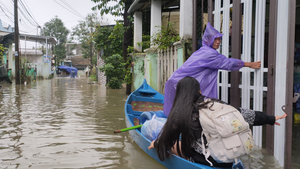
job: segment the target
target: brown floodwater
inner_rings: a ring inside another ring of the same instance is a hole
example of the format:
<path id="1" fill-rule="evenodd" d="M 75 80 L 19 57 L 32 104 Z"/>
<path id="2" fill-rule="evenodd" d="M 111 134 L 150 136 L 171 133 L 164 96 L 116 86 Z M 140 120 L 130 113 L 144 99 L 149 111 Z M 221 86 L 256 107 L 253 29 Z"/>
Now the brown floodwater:
<path id="1" fill-rule="evenodd" d="M 0 168 L 31 168 L 40 169 L 63 168 L 122 168 L 127 169 L 150 168 L 165 168 L 147 155 L 133 142 L 128 133 L 113 134 L 113 130 L 125 128 L 124 113 L 124 106 L 127 96 L 124 89 L 114 90 L 95 84 L 86 78 L 57 78 L 49 80 L 39 80 L 26 85 L 4 84 L 0 84 L 3 86 L 0 97 Z"/>
<path id="2" fill-rule="evenodd" d="M 87 78 L 58 78 L 60 77 L 48 80 L 39 80 L 26 85 L 4 84 L 0 84 L 4 87 L 0 91 L 0 168 L 16 168 L 21 169 L 26 168 L 43 169 L 66 168 L 86 168 L 90 169 L 95 168 L 150 169 L 154 168 L 159 169 L 164 167 L 144 153 L 133 141 L 128 132 L 114 134 L 113 131 L 119 129 L 126 128 L 124 114 L 124 106 L 127 96 L 124 89 L 114 90 L 95 84 Z M 278 163 L 272 156 L 268 155 L 265 151 L 261 150 L 254 156 L 248 156 L 241 158 L 247 168 L 279 168 Z M 298 169 L 299 151 L 293 151 L 293 166 Z M 300 132 L 293 132 L 295 140 L 299 142 Z M 300 144 L 296 143 L 293 146 L 293 150 L 299 150 Z M 295 125 L 295 130 L 300 130 L 299 125 Z"/>

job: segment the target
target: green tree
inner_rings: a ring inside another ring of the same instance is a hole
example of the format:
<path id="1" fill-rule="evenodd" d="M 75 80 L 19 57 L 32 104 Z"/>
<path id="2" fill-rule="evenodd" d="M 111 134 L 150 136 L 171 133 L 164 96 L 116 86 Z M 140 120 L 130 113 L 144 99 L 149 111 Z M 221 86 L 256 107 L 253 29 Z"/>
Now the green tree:
<path id="1" fill-rule="evenodd" d="M 4 44 L 0 44 L 0 61 L 1 65 L 3 61 L 3 56 L 4 54 L 3 53 L 5 49 L 6 48 L 2 45 Z"/>
<path id="2" fill-rule="evenodd" d="M 108 83 L 109 87 L 114 88 L 119 88 L 119 85 L 120 87 L 122 81 L 119 79 L 124 79 L 124 71 L 119 71 L 117 74 L 116 71 L 112 63 L 115 59 L 116 63 L 124 69 L 125 64 L 123 63 L 123 59 L 121 60 L 117 59 L 116 55 L 120 57 L 121 57 L 123 51 L 122 49 L 123 33 L 124 31 L 123 24 L 119 22 L 118 21 L 114 27 L 106 26 L 102 26 L 98 25 L 95 32 L 93 36 L 93 40 L 95 41 L 96 45 L 95 45 L 97 50 L 99 51 L 103 50 L 104 54 L 104 55 L 101 56 L 105 61 L 106 64 L 105 69 L 99 69 L 101 70 L 105 72 L 105 73 L 108 77 Z M 110 58 L 115 58 L 113 59 Z"/>
<path id="3" fill-rule="evenodd" d="M 96 50 L 101 51 L 103 48 L 104 55 L 104 59 L 109 56 L 116 54 L 122 55 L 123 51 L 122 49 L 122 45 L 124 30 L 123 24 L 121 22 L 117 22 L 115 26 L 114 27 L 104 26 L 106 25 L 102 26 L 98 25 L 95 32 L 93 36 L 93 40 L 95 41 L 96 45 Z"/>
<path id="4" fill-rule="evenodd" d="M 125 32 L 124 32 L 122 45 L 123 55 L 124 61 L 127 62 L 128 58 L 127 60 L 128 55 L 127 48 L 130 46 L 132 46 L 133 38 L 132 22 L 132 18 L 131 14 L 127 13 L 128 10 L 133 1 L 134 0 L 90 0 L 98 4 L 94 7 L 92 9 L 94 10 L 99 9 L 101 14 L 102 15 L 110 13 L 114 16 L 123 16 L 123 27 L 125 28 Z M 130 94 L 131 92 L 131 84 L 127 84 L 126 87 L 126 94 Z M 113 6 L 109 6 L 108 3 L 111 2 L 118 2 Z M 126 64 L 124 69 L 127 69 L 129 65 L 130 64 Z"/>
<path id="5" fill-rule="evenodd" d="M 93 35 L 95 32 L 97 24 L 98 25 L 100 25 L 100 19 L 97 14 L 98 13 L 91 13 L 93 14 L 88 14 L 84 21 L 79 21 L 78 25 L 72 29 L 72 34 L 73 38 L 76 37 L 77 37 L 78 41 L 81 43 L 82 47 L 83 58 L 89 58 L 89 59 L 91 62 L 91 64 L 96 64 L 97 52 L 95 49 L 95 43 L 93 40 Z"/>
<path id="6" fill-rule="evenodd" d="M 64 25 L 64 24 L 61 19 L 56 16 L 53 18 L 48 22 L 45 23 L 43 27 L 42 32 L 41 34 L 44 36 L 50 36 L 56 38 L 57 42 L 54 49 L 54 53 L 57 57 L 58 58 L 58 62 L 62 61 L 65 57 L 66 55 L 66 51 L 65 44 L 67 41 L 67 37 L 69 33 L 69 31 Z"/>
<path id="7" fill-rule="evenodd" d="M 114 89 L 118 89 L 122 87 L 122 83 L 124 75 L 124 66 L 125 64 L 122 57 L 118 54 L 113 54 L 115 55 L 110 56 L 105 59 L 105 63 L 107 63 L 102 67 L 100 69 L 99 67 L 100 71 L 105 72 L 105 77 L 106 75 L 109 80 L 108 85 L 109 87 Z"/>
<path id="8" fill-rule="evenodd" d="M 109 56 L 113 54 L 113 48 L 112 50 L 111 40 L 108 38 L 111 33 L 112 33 L 113 29 L 113 27 L 106 26 L 102 26 L 98 25 L 95 32 L 93 36 L 93 38 L 96 44 L 95 45 L 96 50 L 99 51 L 103 50 L 104 54 L 103 60 L 104 58 L 105 60 L 105 56 Z"/>

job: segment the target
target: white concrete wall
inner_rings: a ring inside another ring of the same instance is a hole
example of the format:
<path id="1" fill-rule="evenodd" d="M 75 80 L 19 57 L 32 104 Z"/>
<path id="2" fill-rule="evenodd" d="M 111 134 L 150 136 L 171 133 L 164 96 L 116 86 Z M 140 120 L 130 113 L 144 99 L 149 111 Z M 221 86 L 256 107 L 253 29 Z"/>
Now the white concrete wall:
<path id="1" fill-rule="evenodd" d="M 172 23 L 173 24 L 173 28 L 175 29 L 178 34 L 179 34 L 180 26 L 180 11 L 176 11 L 174 12 L 170 12 L 170 20 L 169 17 L 169 12 L 162 12 L 162 26 L 166 28 L 167 26 L 168 21 Z"/>
<path id="2" fill-rule="evenodd" d="M 28 66 L 29 64 L 31 68 L 35 68 L 36 66 L 37 70 L 37 77 L 39 77 L 48 78 L 51 73 L 51 63 L 29 63 Z"/>
<path id="3" fill-rule="evenodd" d="M 43 56 L 28 55 L 27 56 L 26 55 L 27 59 L 30 63 L 44 63 Z"/>

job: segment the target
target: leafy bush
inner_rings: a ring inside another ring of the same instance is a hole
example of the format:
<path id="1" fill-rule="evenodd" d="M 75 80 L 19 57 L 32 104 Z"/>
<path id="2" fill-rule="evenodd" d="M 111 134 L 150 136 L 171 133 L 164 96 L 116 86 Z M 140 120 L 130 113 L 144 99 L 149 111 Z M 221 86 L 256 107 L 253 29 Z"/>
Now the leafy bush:
<path id="1" fill-rule="evenodd" d="M 99 68 L 100 71 L 105 72 L 105 75 L 108 79 L 108 86 L 114 89 L 118 89 L 121 88 L 123 79 L 124 77 L 124 70 L 125 64 L 122 57 L 118 54 L 113 54 L 115 55 L 110 56 L 105 59 L 105 64 L 104 66 Z"/>
<path id="2" fill-rule="evenodd" d="M 161 26 L 161 29 L 156 34 L 152 36 L 152 42 L 154 45 L 158 45 L 158 49 L 166 49 L 170 46 L 175 42 L 179 41 L 180 39 L 180 37 L 176 30 L 175 30 L 173 26 L 175 24 L 171 23 L 168 23 L 168 26 L 166 28 L 163 26 Z"/>
<path id="3" fill-rule="evenodd" d="M 122 86 L 122 81 L 120 80 L 116 77 L 111 77 L 113 78 L 109 79 L 108 86 L 113 89 L 120 89 Z"/>
<path id="4" fill-rule="evenodd" d="M 125 77 L 123 82 L 127 84 L 131 84 L 132 80 L 132 75 L 131 71 L 132 67 L 131 58 L 128 58 L 127 63 L 126 61 L 126 65 L 128 65 L 127 69 L 125 69 Z"/>
<path id="5" fill-rule="evenodd" d="M 142 45 L 142 51 L 146 49 L 150 48 L 150 35 L 143 35 L 142 38 L 142 42 L 139 42 L 137 43 L 139 46 Z"/>
<path id="6" fill-rule="evenodd" d="M 90 75 L 90 79 L 93 81 L 97 81 L 97 77 L 94 73 L 93 75 Z"/>
<path id="7" fill-rule="evenodd" d="M 2 45 L 4 44 L 0 44 L 0 61 L 2 64 L 3 58 L 3 53 L 6 48 Z"/>

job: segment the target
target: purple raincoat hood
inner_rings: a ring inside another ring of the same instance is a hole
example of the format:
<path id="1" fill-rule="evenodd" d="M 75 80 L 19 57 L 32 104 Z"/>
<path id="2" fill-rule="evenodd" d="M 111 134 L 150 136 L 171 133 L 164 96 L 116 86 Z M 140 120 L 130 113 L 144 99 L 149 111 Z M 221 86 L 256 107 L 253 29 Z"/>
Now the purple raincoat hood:
<path id="1" fill-rule="evenodd" d="M 203 47 L 206 46 L 212 47 L 213 43 L 215 39 L 216 38 L 221 37 L 224 35 L 222 34 L 218 31 L 208 22 L 206 28 L 205 32 L 204 33 L 202 41 L 202 45 Z"/>

